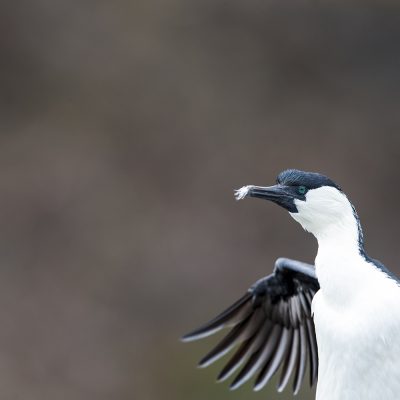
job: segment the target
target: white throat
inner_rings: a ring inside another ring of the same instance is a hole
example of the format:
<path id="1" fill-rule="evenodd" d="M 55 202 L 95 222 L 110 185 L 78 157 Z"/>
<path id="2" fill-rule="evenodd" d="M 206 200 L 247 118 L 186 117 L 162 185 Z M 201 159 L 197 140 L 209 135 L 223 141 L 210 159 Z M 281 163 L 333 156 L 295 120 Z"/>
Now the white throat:
<path id="1" fill-rule="evenodd" d="M 342 192 L 332 187 L 322 187 L 308 192 L 306 196 L 306 201 L 296 200 L 297 213 L 291 213 L 292 217 L 302 225 L 304 229 L 312 233 L 318 241 L 318 252 L 315 262 L 317 275 L 322 289 L 326 295 L 340 301 L 348 301 L 354 292 L 354 285 L 365 267 L 366 262 L 360 253 L 360 242 L 361 229 L 354 210 L 350 202 Z"/>
<path id="2" fill-rule="evenodd" d="M 325 240 L 331 240 L 335 238 L 338 240 L 344 239 L 351 240 L 352 244 L 357 243 L 359 236 L 359 229 L 358 222 L 353 207 L 347 197 L 337 189 L 332 187 L 326 186 L 311 190 L 306 195 L 306 201 L 295 199 L 295 204 L 298 210 L 298 213 L 289 213 L 293 218 L 302 225 L 304 229 L 311 233 L 316 237 L 320 244 Z"/>

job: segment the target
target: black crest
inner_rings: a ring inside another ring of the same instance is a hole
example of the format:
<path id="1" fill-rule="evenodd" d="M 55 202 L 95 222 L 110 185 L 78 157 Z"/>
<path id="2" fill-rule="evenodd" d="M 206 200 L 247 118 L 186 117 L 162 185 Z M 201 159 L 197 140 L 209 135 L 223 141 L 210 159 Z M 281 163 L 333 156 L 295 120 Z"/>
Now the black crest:
<path id="1" fill-rule="evenodd" d="M 330 186 L 335 188 L 341 191 L 341 188 L 334 182 L 329 178 L 321 174 L 317 173 L 310 172 L 306 172 L 294 169 L 289 169 L 280 173 L 277 178 L 277 183 L 282 185 L 289 186 L 304 186 L 310 189 L 315 189 L 324 186 Z"/>

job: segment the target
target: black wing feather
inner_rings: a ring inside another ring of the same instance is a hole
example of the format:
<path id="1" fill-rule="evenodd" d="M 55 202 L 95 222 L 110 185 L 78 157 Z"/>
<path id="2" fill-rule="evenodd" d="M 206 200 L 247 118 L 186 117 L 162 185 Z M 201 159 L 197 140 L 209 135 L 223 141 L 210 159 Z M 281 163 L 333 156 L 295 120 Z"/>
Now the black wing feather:
<path id="1" fill-rule="evenodd" d="M 232 323 L 238 320 L 241 320 L 251 313 L 251 307 L 245 307 L 246 305 L 248 306 L 252 298 L 251 293 L 247 292 L 246 294 L 224 311 L 210 321 L 199 328 L 187 334 L 182 337 L 182 341 L 191 341 L 200 339 L 209 336 L 225 327 L 227 323 Z"/>
<path id="2" fill-rule="evenodd" d="M 198 365 L 200 367 L 206 367 L 214 362 L 220 358 L 232 349 L 243 334 L 247 326 L 251 320 L 251 316 L 249 316 L 237 325 L 233 327 L 230 332 L 205 356 L 201 359 Z"/>
<path id="3" fill-rule="evenodd" d="M 316 338 L 314 326 L 312 320 L 308 319 L 306 321 L 307 327 L 308 339 L 310 359 L 310 385 L 313 386 L 317 379 L 318 369 L 318 354 Z"/>
<path id="4" fill-rule="evenodd" d="M 231 384 L 229 388 L 233 390 L 239 387 L 253 377 L 256 372 L 268 361 L 275 350 L 275 347 L 279 340 L 282 328 L 282 327 L 274 323 L 268 333 L 268 337 L 263 346 L 256 352 L 250 357 L 246 364 Z"/>
<path id="5" fill-rule="evenodd" d="M 294 382 L 293 389 L 294 394 L 297 394 L 299 391 L 305 374 L 307 357 L 307 345 L 305 328 L 304 324 L 299 326 L 300 340 L 300 351 L 299 355 L 297 368 Z"/>
<path id="6" fill-rule="evenodd" d="M 297 361 L 298 356 L 298 352 L 299 334 L 298 329 L 292 329 L 292 337 L 290 347 L 286 356 L 286 359 L 282 368 L 281 376 L 277 388 L 278 392 L 282 392 L 288 384 L 291 374 L 292 374 Z"/>
<path id="7" fill-rule="evenodd" d="M 241 367 L 241 369 L 230 385 L 230 389 L 235 389 L 256 376 L 254 390 L 261 390 L 281 368 L 281 374 L 277 390 L 282 392 L 293 375 L 293 391 L 296 395 L 300 389 L 304 378 L 308 359 L 310 366 L 310 386 L 314 385 L 317 379 L 318 367 L 318 356 L 314 324 L 312 319 L 311 306 L 312 299 L 319 287 L 313 266 L 288 259 L 278 259 L 273 274 L 258 281 L 237 301 L 230 307 L 207 323 L 183 337 L 183 341 L 191 341 L 206 337 L 224 328 L 231 327 L 230 331 L 199 363 L 199 367 L 206 367 L 236 347 L 235 352 L 218 376 L 218 382 L 228 378 Z"/>
<path id="8" fill-rule="evenodd" d="M 262 346 L 271 327 L 271 323 L 268 321 L 263 321 L 259 328 L 260 330 L 254 334 L 254 335 L 244 342 L 242 344 L 220 373 L 217 378 L 218 381 L 222 381 L 225 380 L 235 372 L 246 360 Z"/>
<path id="9" fill-rule="evenodd" d="M 262 389 L 276 372 L 281 364 L 287 350 L 288 345 L 290 338 L 290 330 L 284 327 L 281 335 L 279 344 L 276 348 L 275 354 L 270 361 L 264 366 L 262 370 L 259 374 L 257 378 L 254 386 L 254 390 L 258 390 Z"/>

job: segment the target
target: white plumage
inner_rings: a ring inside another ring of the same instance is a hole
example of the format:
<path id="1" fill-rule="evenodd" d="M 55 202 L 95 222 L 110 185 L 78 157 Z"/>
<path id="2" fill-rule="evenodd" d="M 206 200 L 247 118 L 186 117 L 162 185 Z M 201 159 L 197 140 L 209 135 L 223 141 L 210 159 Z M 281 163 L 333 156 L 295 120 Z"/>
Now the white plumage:
<path id="1" fill-rule="evenodd" d="M 318 251 L 315 262 L 317 276 L 321 288 L 313 298 L 313 310 L 319 354 L 319 370 L 316 400 L 398 400 L 400 396 L 400 289 L 396 281 L 392 279 L 384 272 L 368 261 L 360 254 L 358 246 L 359 234 L 359 224 L 350 202 L 343 193 L 332 187 L 323 187 L 308 191 L 305 202 L 294 200 L 299 211 L 291 216 L 318 239 Z M 324 202 L 326 207 L 320 207 Z"/>
<path id="2" fill-rule="evenodd" d="M 273 273 L 259 280 L 248 290 L 247 294 L 218 316 L 197 330 L 185 336 L 185 340 L 193 340 L 227 327 L 232 328 L 226 337 L 199 363 L 203 366 L 208 365 L 238 343 L 242 344 L 220 374 L 221 381 L 244 365 L 230 386 L 235 389 L 252 377 L 256 377 L 254 389 L 259 391 L 281 367 L 282 372 L 278 387 L 279 392 L 287 386 L 290 375 L 294 375 L 293 393 L 297 394 L 303 379 L 307 357 L 310 362 L 310 384 L 314 384 L 318 375 L 316 400 L 400 400 L 400 281 L 378 261 L 372 259 L 365 253 L 361 226 L 354 207 L 338 185 L 324 175 L 296 170 L 286 170 L 278 175 L 276 185 L 267 187 L 248 185 L 234 192 L 237 200 L 247 197 L 255 197 L 271 201 L 286 209 L 295 220 L 316 237 L 319 244 L 314 266 L 289 259 L 280 258 L 276 262 Z"/>

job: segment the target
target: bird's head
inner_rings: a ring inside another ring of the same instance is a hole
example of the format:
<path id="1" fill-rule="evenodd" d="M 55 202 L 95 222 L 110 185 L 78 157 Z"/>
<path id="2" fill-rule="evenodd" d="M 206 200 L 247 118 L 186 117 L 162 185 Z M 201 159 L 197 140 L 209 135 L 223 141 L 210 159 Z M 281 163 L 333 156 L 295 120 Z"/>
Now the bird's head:
<path id="1" fill-rule="evenodd" d="M 269 200 L 285 208 L 295 220 L 301 224 L 303 228 L 318 237 L 332 229 L 349 226 L 354 226 L 354 222 L 358 220 L 352 205 L 339 186 L 327 177 L 318 173 L 307 172 L 291 169 L 283 171 L 279 174 L 276 181 L 276 185 L 267 187 L 257 186 L 245 186 L 235 192 L 236 199 L 239 200 L 248 197 L 254 197 Z"/>

